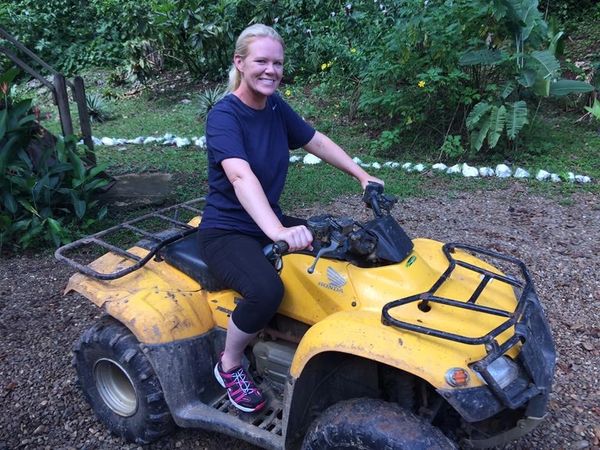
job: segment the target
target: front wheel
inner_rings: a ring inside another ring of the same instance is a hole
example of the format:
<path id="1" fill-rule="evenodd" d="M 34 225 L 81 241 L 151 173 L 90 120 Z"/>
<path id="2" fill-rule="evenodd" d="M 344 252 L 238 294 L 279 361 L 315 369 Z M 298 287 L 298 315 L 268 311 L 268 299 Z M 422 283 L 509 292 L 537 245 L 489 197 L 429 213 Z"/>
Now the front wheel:
<path id="1" fill-rule="evenodd" d="M 332 449 L 346 449 L 369 450 L 389 449 L 400 450 L 444 450 L 458 448 L 440 430 L 398 406 L 381 400 L 365 399 L 354 399 L 337 403 L 326 410 L 314 421 L 305 437 L 302 447 L 303 450 Z"/>
<path id="2" fill-rule="evenodd" d="M 103 317 L 100 321 L 85 332 L 74 347 L 74 364 L 77 371 L 79 384 L 85 397 L 97 416 L 111 432 L 130 442 L 141 444 L 150 443 L 171 432 L 175 426 L 164 398 L 161 386 L 150 363 L 139 347 L 139 342 L 125 326 L 111 317 Z"/>

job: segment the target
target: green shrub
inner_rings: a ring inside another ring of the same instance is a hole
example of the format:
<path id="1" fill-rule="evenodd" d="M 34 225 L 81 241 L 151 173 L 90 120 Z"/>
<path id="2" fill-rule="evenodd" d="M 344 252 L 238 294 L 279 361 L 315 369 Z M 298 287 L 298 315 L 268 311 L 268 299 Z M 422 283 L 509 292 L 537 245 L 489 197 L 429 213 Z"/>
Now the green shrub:
<path id="1" fill-rule="evenodd" d="M 31 114 L 31 100 L 13 101 L 9 94 L 9 86 L 17 74 L 17 70 L 11 70 L 0 76 L 0 86 L 3 96 L 0 101 L 0 248 L 5 245 L 25 248 L 40 241 L 57 246 L 70 240 L 76 232 L 74 228 L 84 230 L 105 216 L 106 207 L 99 208 L 94 195 L 109 182 L 98 177 L 105 167 L 86 168 L 76 149 L 75 138 L 59 139 L 55 146 L 34 144 L 43 142 L 38 138 L 42 130 L 37 123 L 35 114 Z"/>
<path id="2" fill-rule="evenodd" d="M 148 4 L 150 0 L 90 0 L 86 1 L 76 0 L 49 0 L 41 2 L 34 0 L 12 0 L 0 6 L 0 16 L 3 27 L 50 64 L 67 74 L 71 74 L 91 65 L 118 65 L 126 54 L 125 43 L 129 40 L 146 34 L 150 20 Z"/>

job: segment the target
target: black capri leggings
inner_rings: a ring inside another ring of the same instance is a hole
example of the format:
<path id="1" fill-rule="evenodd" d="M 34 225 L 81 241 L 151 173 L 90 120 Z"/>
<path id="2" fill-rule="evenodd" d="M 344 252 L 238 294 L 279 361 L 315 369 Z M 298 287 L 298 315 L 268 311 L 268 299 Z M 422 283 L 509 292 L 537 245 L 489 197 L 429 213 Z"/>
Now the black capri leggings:
<path id="1" fill-rule="evenodd" d="M 239 329 L 249 334 L 258 332 L 264 328 L 276 312 L 283 298 L 284 292 L 284 286 L 276 270 L 266 258 L 263 253 L 263 247 L 272 242 L 267 236 L 258 237 L 246 234 L 233 230 L 209 229 L 201 229 L 197 232 L 200 250 L 200 256 L 206 263 L 215 277 L 226 286 L 238 292 L 244 299 L 238 303 L 232 315 L 233 322 Z M 284 216 L 283 225 L 287 227 L 306 224 L 305 220 Z"/>

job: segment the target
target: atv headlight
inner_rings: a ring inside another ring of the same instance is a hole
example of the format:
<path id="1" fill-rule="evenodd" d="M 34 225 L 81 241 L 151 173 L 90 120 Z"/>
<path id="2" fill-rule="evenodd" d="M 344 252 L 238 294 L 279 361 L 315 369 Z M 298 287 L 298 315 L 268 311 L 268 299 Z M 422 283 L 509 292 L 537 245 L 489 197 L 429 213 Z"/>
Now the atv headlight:
<path id="1" fill-rule="evenodd" d="M 502 356 L 488 365 L 487 370 L 490 375 L 502 389 L 511 384 L 519 375 L 519 366 L 507 356 Z"/>

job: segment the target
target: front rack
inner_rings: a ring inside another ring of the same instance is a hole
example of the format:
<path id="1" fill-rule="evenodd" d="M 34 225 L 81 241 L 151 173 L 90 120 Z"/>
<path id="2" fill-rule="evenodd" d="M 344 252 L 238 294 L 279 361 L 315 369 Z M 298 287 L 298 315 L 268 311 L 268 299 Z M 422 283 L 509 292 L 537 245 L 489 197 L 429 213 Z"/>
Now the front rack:
<path id="1" fill-rule="evenodd" d="M 192 200 L 144 215 L 65 245 L 56 250 L 55 256 L 58 260 L 66 263 L 81 273 L 99 280 L 113 280 L 124 276 L 142 267 L 160 251 L 163 247 L 196 231 L 197 228 L 180 219 L 184 212 L 200 215 L 202 212 L 201 207 L 205 201 L 204 197 Z M 98 247 L 106 251 L 119 255 L 132 262 L 134 264 L 110 273 L 101 273 L 77 261 L 71 257 L 67 256 L 68 253 L 84 249 L 89 249 L 93 247 Z M 107 242 L 105 238 L 123 231 L 127 231 L 143 240 L 137 243 L 149 251 L 143 258 L 119 246 Z M 160 231 L 153 232 L 143 228 L 143 222 L 154 220 L 161 224 Z"/>
<path id="2" fill-rule="evenodd" d="M 533 289 L 530 275 L 524 263 L 518 259 L 485 249 L 458 243 L 448 243 L 443 246 L 443 251 L 450 264 L 446 270 L 428 291 L 387 303 L 382 309 L 382 323 L 419 333 L 471 345 L 485 345 L 488 351 L 499 348 L 495 338 L 509 328 L 517 324 L 523 315 L 527 296 Z M 414 302 L 419 302 L 419 309 L 426 312 L 430 308 L 429 303 L 437 303 L 480 313 L 503 317 L 507 320 L 481 337 L 468 337 L 402 321 L 391 316 L 390 310 Z M 479 284 L 470 297 L 466 302 L 442 297 L 435 295 L 436 291 L 449 279 L 456 267 L 462 267 L 480 274 L 482 278 Z M 521 290 L 516 308 L 512 311 L 478 305 L 477 301 L 486 287 L 493 279 L 508 284 Z M 453 254 L 456 249 L 466 250 L 474 254 L 481 254 L 507 262 L 519 268 L 523 281 L 507 276 L 495 273 L 485 269 L 455 258 Z"/>
<path id="3" fill-rule="evenodd" d="M 528 400 L 545 391 L 545 385 L 537 382 L 537 367 L 546 368 L 545 362 L 541 360 L 536 349 L 527 349 L 525 357 L 527 374 L 536 383 L 524 383 L 519 379 L 504 390 L 488 372 L 488 366 L 494 361 L 519 343 L 525 343 L 530 336 L 528 330 L 532 314 L 527 305 L 537 301 L 530 275 L 524 263 L 515 258 L 484 249 L 457 243 L 451 243 L 443 245 L 443 251 L 449 262 L 448 268 L 427 292 L 390 302 L 383 307 L 382 314 L 383 325 L 389 325 L 423 334 L 470 345 L 485 345 L 486 356 L 472 365 L 473 369 L 480 374 L 496 396 L 509 408 L 515 409 Z M 418 308 L 426 312 L 430 308 L 429 303 L 436 303 L 471 311 L 507 318 L 504 322 L 481 337 L 469 337 L 402 321 L 391 316 L 389 310 L 415 302 L 419 302 Z M 480 283 L 466 302 L 437 296 L 434 294 L 452 274 L 456 267 L 462 267 L 482 275 Z M 477 305 L 477 301 L 491 280 L 497 280 L 521 290 L 514 311 Z M 454 258 L 453 254 L 456 249 L 466 250 L 476 255 L 483 255 L 500 260 L 515 266 L 519 269 L 522 280 L 492 272 L 488 270 Z M 514 335 L 500 345 L 495 338 L 510 327 L 514 327 Z M 538 333 L 541 340 L 545 333 Z M 529 367 L 535 363 L 536 367 Z"/>

